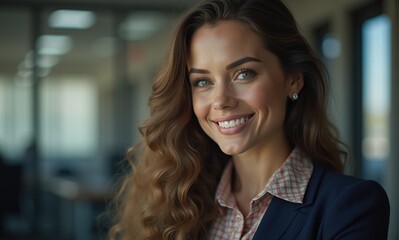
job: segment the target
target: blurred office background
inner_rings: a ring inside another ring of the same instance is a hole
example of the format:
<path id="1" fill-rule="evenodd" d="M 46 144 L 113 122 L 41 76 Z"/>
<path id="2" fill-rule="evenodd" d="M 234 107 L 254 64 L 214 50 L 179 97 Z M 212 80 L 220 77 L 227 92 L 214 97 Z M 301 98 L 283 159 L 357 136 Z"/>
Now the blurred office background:
<path id="1" fill-rule="evenodd" d="M 0 5 L 0 156 L 0 239 L 46 239 L 79 240 L 104 239 L 110 222 L 104 212 L 113 192 L 112 187 L 123 166 L 120 162 L 129 146 L 139 141 L 137 125 L 148 116 L 147 103 L 153 77 L 163 60 L 170 33 L 180 13 L 196 1 L 189 0 L 1 0 Z M 399 0 L 286 0 L 298 21 L 301 30 L 326 64 L 331 76 L 332 93 L 329 110 L 332 120 L 338 127 L 342 139 L 351 149 L 347 173 L 380 182 L 389 194 L 391 205 L 390 239 L 399 240 L 399 143 L 399 97 L 395 90 L 399 90 Z"/>

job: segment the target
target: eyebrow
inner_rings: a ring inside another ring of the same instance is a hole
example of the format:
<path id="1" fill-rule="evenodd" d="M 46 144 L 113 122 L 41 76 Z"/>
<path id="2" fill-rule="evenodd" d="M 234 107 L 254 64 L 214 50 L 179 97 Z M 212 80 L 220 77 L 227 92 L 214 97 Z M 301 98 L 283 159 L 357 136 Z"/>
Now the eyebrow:
<path id="1" fill-rule="evenodd" d="M 225 70 L 229 70 L 236 67 L 248 62 L 262 62 L 258 59 L 253 57 L 245 57 L 240 59 L 239 59 L 233 62 L 226 66 Z M 204 74 L 208 74 L 211 73 L 207 70 L 194 68 L 191 68 L 189 72 L 189 74 L 194 73 Z"/>
<path id="2" fill-rule="evenodd" d="M 248 62 L 262 62 L 258 59 L 253 57 L 246 57 L 242 58 L 226 66 L 226 70 L 228 70 L 236 67 Z"/>
<path id="3" fill-rule="evenodd" d="M 211 73 L 207 70 L 192 68 L 191 68 L 189 72 L 189 74 L 196 73 L 203 74 L 207 74 Z"/>

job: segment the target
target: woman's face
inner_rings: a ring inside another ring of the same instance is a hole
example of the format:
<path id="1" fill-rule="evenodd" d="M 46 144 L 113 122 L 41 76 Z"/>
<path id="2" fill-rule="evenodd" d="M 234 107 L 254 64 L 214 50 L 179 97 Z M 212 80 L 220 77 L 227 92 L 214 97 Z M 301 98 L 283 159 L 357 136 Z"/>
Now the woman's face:
<path id="1" fill-rule="evenodd" d="M 276 147 L 276 144 L 286 143 L 284 124 L 287 98 L 299 90 L 298 85 L 302 78 L 295 78 L 285 75 L 276 56 L 264 48 L 260 37 L 245 24 L 238 21 L 219 21 L 216 25 L 204 25 L 194 33 L 189 51 L 189 56 L 187 64 L 192 91 L 193 108 L 200 125 L 207 135 L 217 143 L 224 153 L 231 155 L 239 154 L 254 150 L 261 150 L 268 147 Z"/>

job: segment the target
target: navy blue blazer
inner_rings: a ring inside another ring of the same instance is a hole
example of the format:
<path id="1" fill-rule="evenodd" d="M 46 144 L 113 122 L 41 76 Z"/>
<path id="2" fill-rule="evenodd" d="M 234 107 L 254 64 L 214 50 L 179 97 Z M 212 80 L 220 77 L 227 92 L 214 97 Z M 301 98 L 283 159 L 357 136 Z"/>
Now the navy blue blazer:
<path id="1" fill-rule="evenodd" d="M 285 240 L 301 239 L 306 240 L 316 239 L 321 240 L 343 239 L 352 240 L 378 240 L 387 239 L 387 235 L 389 222 L 389 204 L 387 196 L 382 187 L 377 182 L 364 180 L 330 171 L 316 163 L 306 191 L 303 204 L 298 204 L 289 202 L 274 196 L 254 236 L 253 240 L 274 240 L 278 239 Z"/>

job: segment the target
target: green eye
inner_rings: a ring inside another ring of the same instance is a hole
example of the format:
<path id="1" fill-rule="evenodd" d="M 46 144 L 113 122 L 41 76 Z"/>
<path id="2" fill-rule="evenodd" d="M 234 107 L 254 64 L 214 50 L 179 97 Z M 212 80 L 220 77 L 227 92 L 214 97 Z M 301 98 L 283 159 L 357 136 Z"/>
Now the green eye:
<path id="1" fill-rule="evenodd" d="M 197 79 L 199 80 L 195 81 L 194 86 L 197 87 L 205 87 L 209 85 L 210 85 L 210 81 L 207 79 Z"/>
<path id="2" fill-rule="evenodd" d="M 242 80 L 251 79 L 249 78 L 253 77 L 254 73 L 254 71 L 248 69 L 244 69 L 242 70 L 241 70 L 237 76 L 236 80 L 237 79 L 238 80 Z"/>

